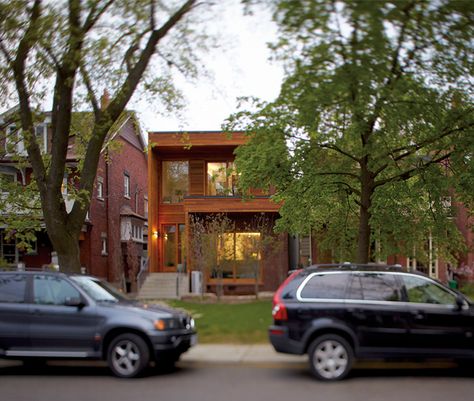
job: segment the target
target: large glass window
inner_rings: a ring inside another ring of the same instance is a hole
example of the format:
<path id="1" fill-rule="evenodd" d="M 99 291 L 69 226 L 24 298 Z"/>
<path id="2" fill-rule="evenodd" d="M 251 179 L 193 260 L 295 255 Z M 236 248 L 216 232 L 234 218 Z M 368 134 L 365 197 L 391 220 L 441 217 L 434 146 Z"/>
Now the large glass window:
<path id="1" fill-rule="evenodd" d="M 223 279 L 250 279 L 255 280 L 260 268 L 260 233 L 254 232 L 235 232 L 222 234 L 217 239 L 217 266 L 211 271 L 211 278 L 218 278 L 220 274 Z"/>
<path id="2" fill-rule="evenodd" d="M 170 203 L 170 204 L 182 202 L 184 197 L 188 194 L 189 180 L 189 165 L 188 161 L 163 161 L 162 166 L 162 203 Z"/>
<path id="3" fill-rule="evenodd" d="M 233 162 L 207 162 L 207 189 L 206 194 L 212 196 L 233 196 L 238 194 L 237 189 L 237 176 Z"/>

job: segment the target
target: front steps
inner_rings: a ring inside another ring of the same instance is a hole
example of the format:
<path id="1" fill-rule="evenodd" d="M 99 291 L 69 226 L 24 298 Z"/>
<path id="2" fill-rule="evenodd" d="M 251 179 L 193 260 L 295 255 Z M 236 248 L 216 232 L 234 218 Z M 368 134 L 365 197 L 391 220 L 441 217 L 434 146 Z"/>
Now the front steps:
<path id="1" fill-rule="evenodd" d="M 188 273 L 149 273 L 138 293 L 137 298 L 142 300 L 149 299 L 178 299 L 185 295 L 189 295 L 189 277 Z"/>

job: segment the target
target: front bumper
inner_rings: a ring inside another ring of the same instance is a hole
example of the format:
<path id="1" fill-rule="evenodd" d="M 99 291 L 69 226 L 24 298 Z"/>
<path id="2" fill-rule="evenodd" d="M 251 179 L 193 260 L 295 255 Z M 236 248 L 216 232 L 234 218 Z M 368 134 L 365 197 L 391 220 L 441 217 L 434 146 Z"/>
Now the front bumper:
<path id="1" fill-rule="evenodd" d="M 197 343 L 197 333 L 194 331 L 162 331 L 164 332 L 155 333 L 149 336 L 156 355 L 173 354 L 178 356 L 188 350 L 189 348 Z"/>
<path id="2" fill-rule="evenodd" d="M 300 355 L 304 354 L 305 350 L 304 344 L 300 342 L 291 339 L 289 336 L 288 327 L 273 325 L 269 327 L 269 339 L 274 348 L 278 352 L 283 353 Z"/>

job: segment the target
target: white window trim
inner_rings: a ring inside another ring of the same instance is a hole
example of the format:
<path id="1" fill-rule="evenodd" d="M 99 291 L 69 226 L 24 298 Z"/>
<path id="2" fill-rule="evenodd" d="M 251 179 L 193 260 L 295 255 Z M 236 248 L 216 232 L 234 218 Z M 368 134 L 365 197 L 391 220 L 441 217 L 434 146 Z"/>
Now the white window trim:
<path id="1" fill-rule="evenodd" d="M 108 256 L 108 252 L 107 235 L 104 233 L 102 233 L 101 236 L 101 255 L 104 256 Z"/>
<path id="2" fill-rule="evenodd" d="M 47 139 L 48 139 L 47 132 L 47 124 L 43 123 L 36 125 L 35 128 L 35 136 L 36 134 L 36 129 L 40 127 L 43 129 L 42 138 L 42 150 L 45 154 L 47 151 L 47 144 L 48 146 Z"/>
<path id="3" fill-rule="evenodd" d="M 124 173 L 124 197 L 128 199 L 130 199 L 130 189 L 131 183 L 130 176 L 128 173 Z"/>
<path id="4" fill-rule="evenodd" d="M 97 191 L 97 199 L 104 201 L 103 191 L 104 187 L 103 183 L 103 179 L 102 177 L 98 177 L 97 180 L 97 187 L 96 185 Z"/>

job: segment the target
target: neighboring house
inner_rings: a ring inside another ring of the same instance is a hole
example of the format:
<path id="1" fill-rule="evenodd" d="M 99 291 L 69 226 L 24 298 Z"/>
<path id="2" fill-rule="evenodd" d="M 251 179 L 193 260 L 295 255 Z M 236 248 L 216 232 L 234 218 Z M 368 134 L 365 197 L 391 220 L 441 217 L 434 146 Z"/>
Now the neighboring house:
<path id="1" fill-rule="evenodd" d="M 89 211 L 80 238 L 81 263 L 87 273 L 113 281 L 125 280 L 130 283 L 134 282 L 138 272 L 147 259 L 147 166 L 146 145 L 134 112 L 125 112 L 112 128 L 101 153 Z M 39 268 L 56 262 L 51 244 L 45 231 L 37 232 L 37 239 L 32 252 L 26 253 L 16 247 L 15 238 L 7 239 L 8 227 L 0 227 L 0 259 L 12 266 L 23 262 L 26 267 Z M 18 159 L 12 158 L 12 152 L 27 157 L 22 141 L 18 140 L 17 131 L 14 125 L 4 120 L 3 124 L 6 134 L 0 141 L 0 173 L 4 179 L 20 181 L 24 184 L 28 182 L 31 175 L 31 169 L 27 164 L 18 165 Z M 44 122 L 36 126 L 36 133 L 42 144 L 43 151 L 47 153 L 51 143 L 50 117 L 46 112 Z M 68 167 L 73 171 L 79 160 L 77 138 L 72 135 L 67 158 Z M 91 118 L 91 113 L 74 113 L 73 122 L 87 126 L 87 119 Z M 72 206 L 73 200 L 68 198 L 64 184 L 64 195 L 68 211 Z M 63 180 L 71 182 L 73 173 Z"/>
<path id="2" fill-rule="evenodd" d="M 261 239 L 265 235 L 254 222 L 263 217 L 272 222 L 278 215 L 279 205 L 271 201 L 269 196 L 256 192 L 252 199 L 242 199 L 236 189 L 236 176 L 233 170 L 234 149 L 247 141 L 245 133 L 235 133 L 228 135 L 222 132 L 151 132 L 149 138 L 149 273 L 175 273 L 179 271 L 202 271 L 204 275 L 205 291 L 216 292 L 217 286 L 223 285 L 224 294 L 246 294 L 255 292 L 257 282 L 259 291 L 275 290 L 288 273 L 288 240 L 286 235 L 278 236 L 271 252 L 261 249 L 249 251 L 247 245 Z M 214 260 L 209 260 L 208 255 L 203 256 L 208 265 L 198 269 L 198 261 L 193 257 L 191 221 L 197 217 L 203 219 L 224 215 L 232 222 L 232 230 L 221 235 L 206 253 L 215 253 Z"/>
<path id="3" fill-rule="evenodd" d="M 417 251 L 415 249 L 412 255 L 391 255 L 385 260 L 372 260 L 371 262 L 377 263 L 398 264 L 409 271 L 418 271 L 446 283 L 454 279 L 458 281 L 470 281 L 474 280 L 474 219 L 469 213 L 463 204 L 458 202 L 451 204 L 451 199 L 446 199 L 447 205 L 455 212 L 453 218 L 457 227 L 464 238 L 467 249 L 467 253 L 458 255 L 457 259 L 455 263 L 450 263 L 438 256 L 435 241 L 428 235 L 423 245 L 423 251 L 421 255 L 417 255 Z M 331 258 L 330 252 L 321 252 L 318 248 L 317 240 L 315 235 L 299 235 L 291 238 L 290 249 L 293 251 L 289 253 L 294 256 L 292 265 L 306 266 L 312 263 L 332 263 L 336 262 Z"/>

